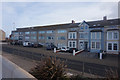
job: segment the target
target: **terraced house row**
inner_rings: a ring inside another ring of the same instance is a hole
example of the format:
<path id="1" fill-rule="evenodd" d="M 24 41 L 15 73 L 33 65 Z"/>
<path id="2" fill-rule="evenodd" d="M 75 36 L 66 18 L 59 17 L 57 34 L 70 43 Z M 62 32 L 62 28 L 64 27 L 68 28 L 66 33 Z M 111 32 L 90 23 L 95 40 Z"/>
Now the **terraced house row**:
<path id="1" fill-rule="evenodd" d="M 109 19 L 109 21 L 105 15 L 102 20 L 94 21 L 87 21 L 89 22 L 84 21 L 79 23 L 74 23 L 76 22 L 72 20 L 72 22 L 71 23 L 63 24 L 50 25 L 44 26 L 39 26 L 23 28 L 17 28 L 16 31 L 12 31 L 11 38 L 11 39 L 16 40 L 17 40 L 22 43 L 22 42 L 27 41 L 35 43 L 40 43 L 44 45 L 52 43 L 59 48 L 63 46 L 67 46 L 71 48 L 76 48 L 80 50 L 82 49 L 85 50 L 92 52 L 100 52 L 102 50 L 108 52 L 106 53 L 119 54 L 120 50 L 120 20 L 119 18 L 115 19 Z"/>

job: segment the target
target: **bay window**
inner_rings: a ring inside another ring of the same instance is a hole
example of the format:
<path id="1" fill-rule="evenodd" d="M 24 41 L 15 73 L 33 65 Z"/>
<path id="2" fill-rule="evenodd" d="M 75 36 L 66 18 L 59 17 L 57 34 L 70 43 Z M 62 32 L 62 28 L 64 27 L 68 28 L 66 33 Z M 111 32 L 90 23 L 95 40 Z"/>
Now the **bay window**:
<path id="1" fill-rule="evenodd" d="M 110 51 L 117 51 L 119 47 L 118 44 L 118 42 L 108 42 L 107 45 L 107 50 Z"/>
<path id="2" fill-rule="evenodd" d="M 68 41 L 68 46 L 71 48 L 76 48 L 76 41 Z"/>
<path id="3" fill-rule="evenodd" d="M 91 45 L 92 49 L 101 49 L 101 43 L 99 42 L 92 42 Z"/>
<path id="4" fill-rule="evenodd" d="M 77 37 L 77 33 L 75 32 L 69 32 L 68 37 L 70 39 L 76 39 Z"/>

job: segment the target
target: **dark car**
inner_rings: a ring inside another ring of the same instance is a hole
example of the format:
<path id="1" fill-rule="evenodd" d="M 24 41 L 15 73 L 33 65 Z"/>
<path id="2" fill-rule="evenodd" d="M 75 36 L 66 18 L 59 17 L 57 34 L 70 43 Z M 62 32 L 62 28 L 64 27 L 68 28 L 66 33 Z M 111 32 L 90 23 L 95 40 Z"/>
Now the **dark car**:
<path id="1" fill-rule="evenodd" d="M 43 47 L 43 44 L 39 43 L 38 46 L 39 47 Z"/>
<path id="2" fill-rule="evenodd" d="M 54 50 L 54 48 L 58 48 L 54 45 L 49 45 L 45 48 L 48 50 Z"/>
<path id="3" fill-rule="evenodd" d="M 76 48 L 71 48 L 67 51 L 70 53 L 73 53 L 73 50 L 75 50 L 75 52 L 79 50 Z"/>
<path id="4" fill-rule="evenodd" d="M 43 45 L 39 43 L 34 43 L 30 44 L 33 46 L 30 47 L 38 48 L 39 47 L 43 47 Z"/>
<path id="5" fill-rule="evenodd" d="M 14 40 L 9 43 L 12 45 L 19 45 L 19 42 L 16 40 Z"/>

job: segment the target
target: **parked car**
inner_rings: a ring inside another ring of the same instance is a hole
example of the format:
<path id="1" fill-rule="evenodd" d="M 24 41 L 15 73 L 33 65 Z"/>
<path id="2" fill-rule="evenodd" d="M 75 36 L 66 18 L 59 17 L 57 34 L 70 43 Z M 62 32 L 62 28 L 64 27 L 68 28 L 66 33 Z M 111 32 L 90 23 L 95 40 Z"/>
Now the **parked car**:
<path id="1" fill-rule="evenodd" d="M 75 50 L 75 52 L 79 50 L 76 48 L 71 48 L 67 51 L 70 53 L 73 53 L 73 50 Z"/>
<path id="2" fill-rule="evenodd" d="M 38 42 L 38 47 L 43 47 L 43 44 L 39 43 Z"/>
<path id="3" fill-rule="evenodd" d="M 65 46 L 61 47 L 62 48 L 59 50 L 64 51 L 66 52 L 69 51 L 69 47 Z"/>
<path id="4" fill-rule="evenodd" d="M 19 42 L 17 40 L 13 40 L 9 43 L 12 45 L 19 45 Z"/>
<path id="5" fill-rule="evenodd" d="M 23 41 L 23 46 L 26 47 L 31 47 L 32 46 L 31 42 L 27 41 L 25 41 L 24 43 Z"/>
<path id="6" fill-rule="evenodd" d="M 57 48 L 56 46 L 52 44 L 51 46 L 51 44 L 47 46 L 46 49 L 49 50 L 54 50 L 54 48 L 58 49 Z"/>
<path id="7" fill-rule="evenodd" d="M 43 45 L 39 43 L 31 43 L 32 46 L 30 46 L 36 48 L 39 47 L 43 47 Z"/>

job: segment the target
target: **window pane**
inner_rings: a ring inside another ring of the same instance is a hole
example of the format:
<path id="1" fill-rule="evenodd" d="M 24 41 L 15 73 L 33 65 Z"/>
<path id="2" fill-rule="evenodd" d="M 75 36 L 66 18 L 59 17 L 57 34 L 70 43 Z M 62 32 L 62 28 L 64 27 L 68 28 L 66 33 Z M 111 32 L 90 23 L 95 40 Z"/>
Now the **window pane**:
<path id="1" fill-rule="evenodd" d="M 69 42 L 69 47 L 72 47 L 72 42 Z"/>
<path id="2" fill-rule="evenodd" d="M 27 36 L 26 35 L 25 40 L 29 40 L 31 38 Z"/>
<path id="3" fill-rule="evenodd" d="M 13 32 L 14 35 L 18 35 L 20 33 L 18 32 Z"/>
<path id="4" fill-rule="evenodd" d="M 14 38 L 14 40 L 18 40 L 19 38 L 20 37 L 16 36 L 12 38 Z"/>
<path id="5" fill-rule="evenodd" d="M 33 40 L 36 40 L 36 36 L 31 36 L 32 41 Z"/>
<path id="6" fill-rule="evenodd" d="M 53 33 L 53 31 L 51 30 L 49 31 L 45 32 L 47 33 Z"/>
<path id="7" fill-rule="evenodd" d="M 112 50 L 112 43 L 108 43 L 108 50 Z"/>
<path id="8" fill-rule="evenodd" d="M 72 33 L 70 33 L 70 39 L 72 39 Z"/>
<path id="9" fill-rule="evenodd" d="M 96 32 L 96 39 L 102 39 L 100 38 L 101 32 Z"/>
<path id="10" fill-rule="evenodd" d="M 32 32 L 31 33 L 31 34 L 35 34 L 38 33 L 34 31 Z"/>
<path id="11" fill-rule="evenodd" d="M 25 34 L 30 34 L 30 32 L 25 32 Z"/>
<path id="12" fill-rule="evenodd" d="M 20 35 L 24 34 L 22 33 L 24 32 L 19 32 Z"/>
<path id="13" fill-rule="evenodd" d="M 39 39 L 44 39 L 44 36 L 39 36 Z"/>
<path id="14" fill-rule="evenodd" d="M 117 39 L 118 37 L 118 33 L 116 32 L 114 32 L 114 39 Z"/>
<path id="15" fill-rule="evenodd" d="M 65 37 L 64 36 L 60 36 L 59 38 L 58 36 L 58 40 L 65 40 Z"/>
<path id="16" fill-rule="evenodd" d="M 84 38 L 84 34 L 82 33 L 80 33 L 80 38 Z"/>
<path id="17" fill-rule="evenodd" d="M 95 48 L 95 42 L 92 42 L 92 48 Z"/>
<path id="18" fill-rule="evenodd" d="M 113 46 L 114 50 L 117 50 L 117 43 L 114 43 L 114 48 Z"/>
<path id="19" fill-rule="evenodd" d="M 94 39 L 95 39 L 95 32 L 92 32 L 91 34 L 91 38 Z"/>
<path id="20" fill-rule="evenodd" d="M 47 39 L 53 39 L 53 37 L 49 36 L 48 35 Z"/>
<path id="21" fill-rule="evenodd" d="M 58 30 L 58 33 L 66 33 L 68 31 L 64 30 Z"/>
<path id="22" fill-rule="evenodd" d="M 100 42 L 96 42 L 96 49 L 100 49 Z"/>
<path id="23" fill-rule="evenodd" d="M 22 40 L 23 38 L 23 36 L 19 36 L 19 40 Z"/>
<path id="24" fill-rule="evenodd" d="M 85 39 L 88 39 L 88 33 L 85 33 L 84 36 Z"/>
<path id="25" fill-rule="evenodd" d="M 112 32 L 108 32 L 108 39 L 112 39 Z"/>
<path id="26" fill-rule="evenodd" d="M 39 34 L 41 34 L 45 33 L 45 31 L 39 31 Z"/>
<path id="27" fill-rule="evenodd" d="M 84 28 L 83 24 L 81 27 L 81 30 L 85 29 Z"/>
<path id="28" fill-rule="evenodd" d="M 77 30 L 77 28 L 70 28 L 71 31 L 73 31 Z"/>
<path id="29" fill-rule="evenodd" d="M 75 42 L 73 42 L 73 47 L 75 47 Z"/>
<path id="30" fill-rule="evenodd" d="M 73 39 L 75 39 L 75 33 L 73 33 Z"/>

